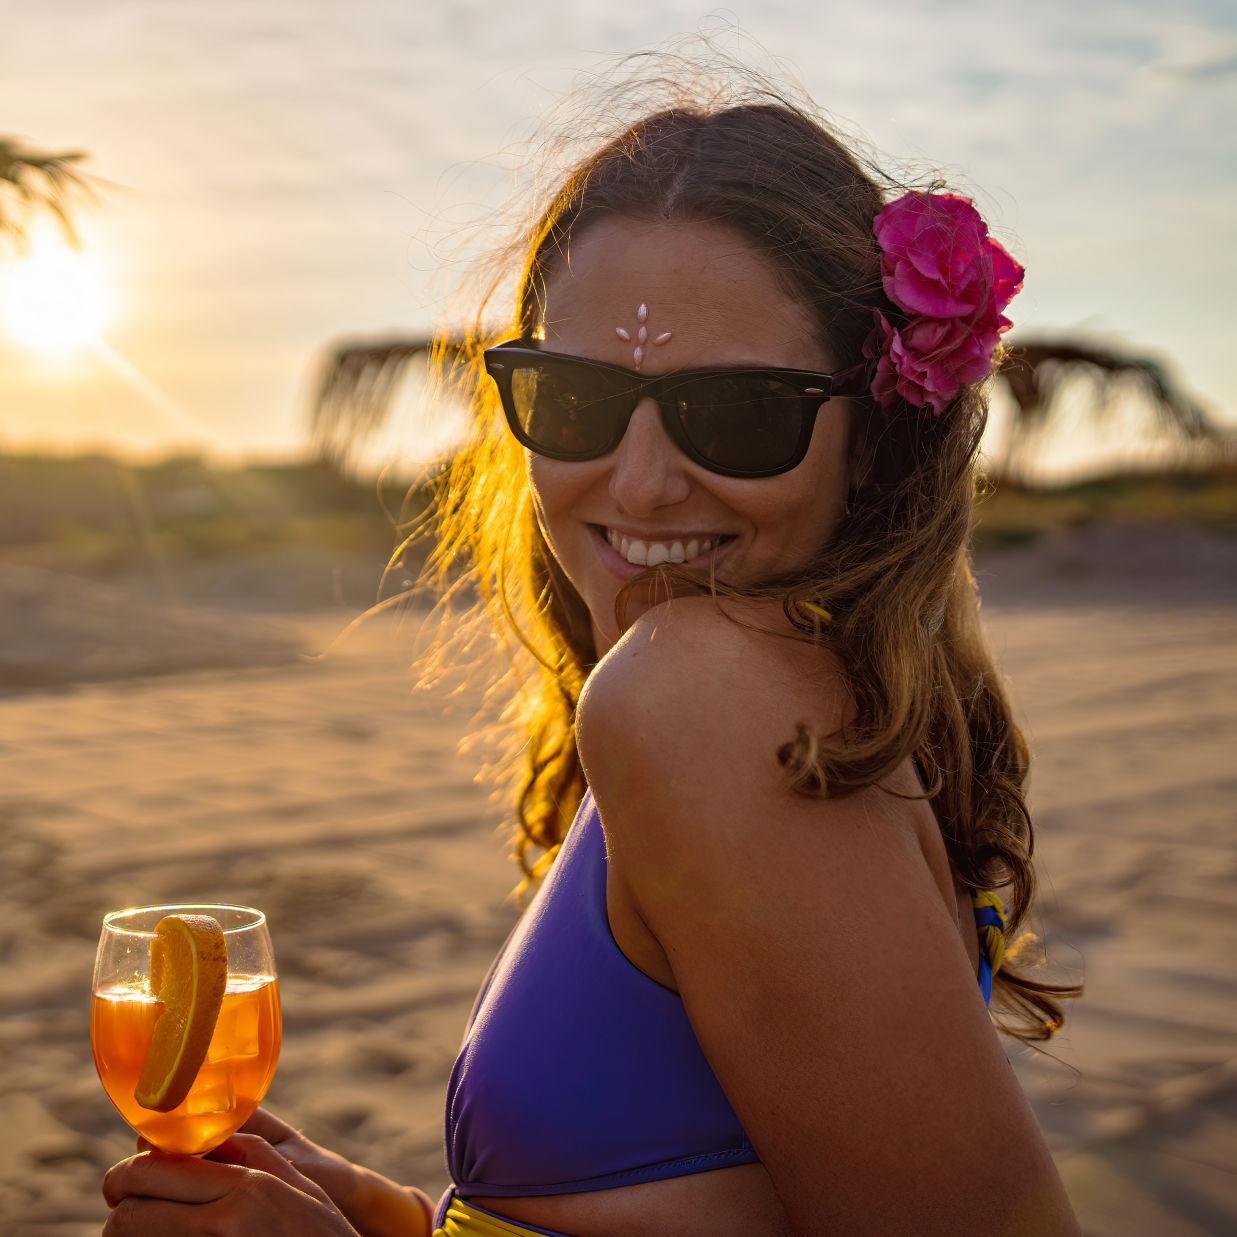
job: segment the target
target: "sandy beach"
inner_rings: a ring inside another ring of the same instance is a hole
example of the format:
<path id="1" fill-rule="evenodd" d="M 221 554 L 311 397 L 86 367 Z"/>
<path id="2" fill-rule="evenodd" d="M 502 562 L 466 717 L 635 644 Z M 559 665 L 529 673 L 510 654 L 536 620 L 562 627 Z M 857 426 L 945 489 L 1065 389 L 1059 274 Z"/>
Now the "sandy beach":
<path id="1" fill-rule="evenodd" d="M 418 616 L 376 618 L 317 659 L 356 607 L 247 609 L 241 591 L 170 605 L 45 574 L 0 569 L 0 829 L 5 877 L 0 894 L 0 1232 L 16 1237 L 84 1237 L 98 1232 L 107 1211 L 98 1190 L 103 1169 L 132 1150 L 132 1138 L 102 1093 L 89 1056 L 87 999 L 100 917 L 118 906 L 198 899 L 255 903 L 269 912 L 286 1015 L 283 1056 L 266 1104 L 318 1141 L 434 1194 L 444 1186 L 441 1103 L 445 1081 L 477 984 L 517 914 L 507 897 L 516 875 L 497 833 L 502 813 L 457 747 L 479 705 L 475 695 L 413 690 L 408 664 Z M 1087 983 L 1050 1055 L 1009 1047 L 1090 1236 L 1192 1237 L 1237 1232 L 1237 538 L 1180 528 L 1095 527 L 1050 534 L 1033 546 L 989 553 L 978 562 L 984 618 L 1036 756 L 1031 795 L 1042 889 L 1036 919 L 1057 974 Z"/>

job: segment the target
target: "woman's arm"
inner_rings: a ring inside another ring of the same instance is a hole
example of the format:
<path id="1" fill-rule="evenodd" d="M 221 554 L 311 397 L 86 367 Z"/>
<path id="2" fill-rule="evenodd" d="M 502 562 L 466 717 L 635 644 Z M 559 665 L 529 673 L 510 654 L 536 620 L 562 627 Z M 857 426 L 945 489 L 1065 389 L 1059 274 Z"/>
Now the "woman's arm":
<path id="1" fill-rule="evenodd" d="M 580 706 L 577 738 L 606 833 L 612 871 L 664 952 L 700 1043 L 770 1175 L 797 1234 L 1075 1235 L 1078 1231 L 1056 1169 L 990 1022 L 953 919 L 927 864 L 920 841 L 927 805 L 870 789 L 842 799 L 809 799 L 788 791 L 775 754 L 800 720 L 812 720 L 826 735 L 838 726 L 848 699 L 835 667 L 819 649 L 754 633 L 724 617 L 708 599 L 688 599 L 646 613 L 593 673 Z"/>
<path id="2" fill-rule="evenodd" d="M 428 1236 L 433 1226 L 434 1204 L 424 1192 L 410 1186 L 403 1186 L 368 1168 L 352 1163 L 336 1153 L 320 1146 L 265 1109 L 259 1108 L 244 1124 L 241 1131 L 262 1137 L 300 1173 L 321 1187 L 362 1237 L 418 1237 L 422 1230 Z"/>

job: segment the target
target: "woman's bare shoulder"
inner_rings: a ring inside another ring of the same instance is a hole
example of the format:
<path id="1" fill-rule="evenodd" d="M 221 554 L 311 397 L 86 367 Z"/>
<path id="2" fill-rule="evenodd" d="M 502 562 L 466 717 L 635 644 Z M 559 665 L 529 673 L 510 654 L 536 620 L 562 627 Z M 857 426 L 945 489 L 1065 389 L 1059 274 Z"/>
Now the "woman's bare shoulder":
<path id="1" fill-rule="evenodd" d="M 920 853 L 914 813 L 906 801 L 872 788 L 842 800 L 824 800 L 795 792 L 780 755 L 803 725 L 826 737 L 838 731 L 850 705 L 846 682 L 836 657 L 797 636 L 774 603 L 715 604 L 711 598 L 688 598 L 646 612 L 595 669 L 582 696 L 577 717 L 577 740 L 582 762 L 605 828 L 613 878 L 628 884 L 634 897 L 653 899 L 664 878 L 676 870 L 712 871 L 718 881 L 742 883 L 745 878 L 733 856 L 756 847 L 774 864 L 820 863 L 836 874 L 847 869 L 843 854 L 853 850 L 870 872 L 897 854 Z"/>
<path id="2" fill-rule="evenodd" d="M 803 638 L 787 621 L 779 603 L 692 597 L 676 599 L 644 613 L 592 672 L 580 702 L 577 729 L 584 763 L 602 761 L 620 740 L 627 758 L 640 756 L 702 759 L 711 763 L 768 755 L 776 771 L 776 748 L 793 737 L 797 723 L 805 722 L 826 733 L 836 730 L 850 701 L 844 674 L 835 655 Z"/>
<path id="3" fill-rule="evenodd" d="M 632 657 L 640 650 L 660 645 L 680 652 L 695 648 L 700 641 L 708 642 L 702 652 L 742 652 L 765 669 L 783 661 L 803 661 L 810 658 L 832 661 L 831 656 L 790 624 L 780 600 L 686 595 L 647 609 L 632 625 L 611 652 L 620 663 Z"/>
<path id="4" fill-rule="evenodd" d="M 852 706 L 844 672 L 837 657 L 795 631 L 776 602 L 722 601 L 692 596 L 647 610 L 600 662 L 587 682 L 577 712 L 577 741 L 586 776 L 598 804 L 617 867 L 674 861 L 673 856 L 713 854 L 725 869 L 736 846 L 782 847 L 789 862 L 800 845 L 815 849 L 820 828 L 834 835 L 831 844 L 872 848 L 866 826 L 879 816 L 888 846 L 919 848 L 915 811 L 906 800 L 873 787 L 843 801 L 808 797 L 794 791 L 780 755 L 803 725 L 824 739 L 839 732 Z M 917 786 L 908 765 L 907 780 L 896 774 L 892 788 L 913 794 Z"/>

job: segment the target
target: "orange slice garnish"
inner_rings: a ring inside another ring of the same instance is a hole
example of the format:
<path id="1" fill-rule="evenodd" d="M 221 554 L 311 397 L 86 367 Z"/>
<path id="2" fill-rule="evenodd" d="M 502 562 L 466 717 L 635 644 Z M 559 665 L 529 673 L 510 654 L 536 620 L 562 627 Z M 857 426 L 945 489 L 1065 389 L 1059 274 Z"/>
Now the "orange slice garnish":
<path id="1" fill-rule="evenodd" d="M 205 915 L 170 915 L 158 922 L 150 949 L 151 987 L 161 1006 L 134 1095 L 139 1106 L 161 1112 L 169 1112 L 184 1101 L 206 1057 L 227 986 L 228 966 L 226 943 L 220 923 Z"/>

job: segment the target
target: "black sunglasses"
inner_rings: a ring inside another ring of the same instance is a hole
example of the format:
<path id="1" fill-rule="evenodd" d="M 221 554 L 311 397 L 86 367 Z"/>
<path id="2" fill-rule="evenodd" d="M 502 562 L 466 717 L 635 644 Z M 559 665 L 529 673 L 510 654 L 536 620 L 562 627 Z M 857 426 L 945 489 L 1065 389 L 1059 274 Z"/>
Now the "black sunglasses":
<path id="1" fill-rule="evenodd" d="M 689 459 L 714 473 L 737 477 L 766 477 L 790 471 L 805 458 L 819 407 L 864 369 L 860 366 L 836 375 L 780 368 L 720 368 L 687 370 L 651 377 L 610 364 L 543 351 L 522 340 L 511 340 L 484 351 L 485 369 L 497 385 L 509 427 L 521 444 L 538 454 L 555 460 L 580 461 L 600 458 L 618 447 L 638 402 L 649 397 L 657 402 L 666 433 Z"/>

